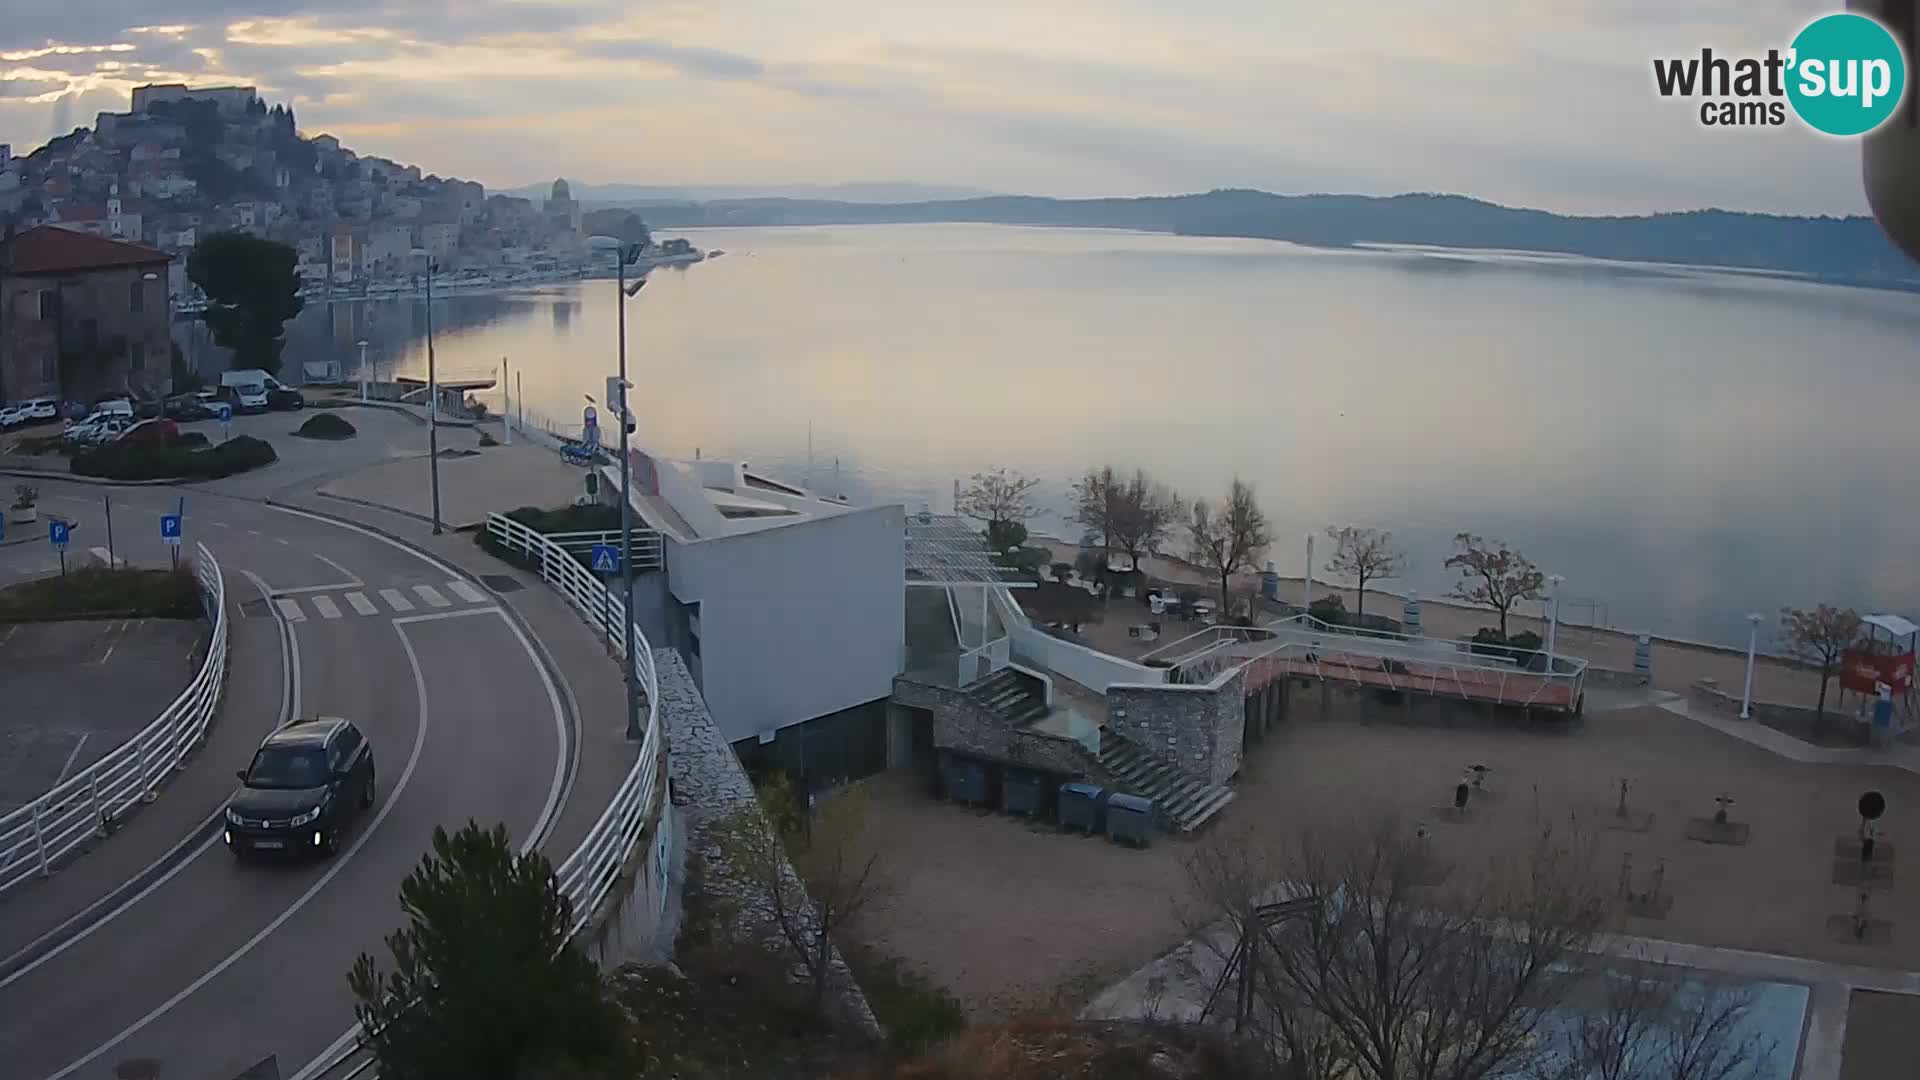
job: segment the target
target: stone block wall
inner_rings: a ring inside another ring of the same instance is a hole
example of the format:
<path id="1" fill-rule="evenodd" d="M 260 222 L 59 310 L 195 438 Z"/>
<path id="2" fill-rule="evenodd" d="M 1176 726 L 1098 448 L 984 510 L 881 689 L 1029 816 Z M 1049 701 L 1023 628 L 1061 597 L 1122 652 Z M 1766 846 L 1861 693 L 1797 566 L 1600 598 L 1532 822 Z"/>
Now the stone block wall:
<path id="1" fill-rule="evenodd" d="M 1027 766 L 1078 778 L 1094 775 L 1098 762 L 1074 739 L 1012 726 L 964 691 L 934 686 L 902 677 L 895 680 L 893 703 L 927 710 L 933 714 L 933 740 L 936 747 L 984 759 Z"/>
<path id="2" fill-rule="evenodd" d="M 1109 728 L 1171 765 L 1214 784 L 1225 784 L 1238 774 L 1241 765 L 1245 721 L 1246 671 L 1242 669 L 1206 685 L 1158 686 L 1112 685 L 1107 690 Z"/>

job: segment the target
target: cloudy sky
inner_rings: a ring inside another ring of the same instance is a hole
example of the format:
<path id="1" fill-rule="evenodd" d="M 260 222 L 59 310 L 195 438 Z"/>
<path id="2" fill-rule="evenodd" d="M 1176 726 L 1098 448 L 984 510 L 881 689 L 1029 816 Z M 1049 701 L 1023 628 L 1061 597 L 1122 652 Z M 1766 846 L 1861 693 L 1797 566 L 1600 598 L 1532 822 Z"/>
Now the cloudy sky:
<path id="1" fill-rule="evenodd" d="M 1316 5 L 1259 0 L 583 0 L 20 0 L 0 20 L 0 138 L 22 152 L 107 110 L 125 110 L 130 87 L 149 81 L 244 82 L 294 106 L 303 131 L 335 133 L 353 148 L 502 187 L 553 178 L 657 184 L 761 184 L 914 181 L 1063 196 L 1162 193 L 1245 186 L 1283 192 L 1447 191 L 1565 212 L 1630 212 L 1710 206 L 1785 212 L 1863 213 L 1856 147 L 1799 129 L 1703 130 L 1692 106 L 1653 94 L 1650 58 L 1783 46 L 1808 18 L 1842 6 L 1834 0 L 1347 0 Z"/>

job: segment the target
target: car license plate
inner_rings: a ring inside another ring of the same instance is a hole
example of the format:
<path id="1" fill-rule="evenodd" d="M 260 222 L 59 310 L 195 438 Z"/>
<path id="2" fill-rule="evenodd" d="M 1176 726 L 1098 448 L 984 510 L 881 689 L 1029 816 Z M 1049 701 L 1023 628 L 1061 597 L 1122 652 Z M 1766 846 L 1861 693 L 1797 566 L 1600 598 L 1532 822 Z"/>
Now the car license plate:
<path id="1" fill-rule="evenodd" d="M 263 839 L 255 842 L 254 846 L 259 849 L 274 850 L 283 848 L 284 844 L 283 840 L 273 839 Z"/>

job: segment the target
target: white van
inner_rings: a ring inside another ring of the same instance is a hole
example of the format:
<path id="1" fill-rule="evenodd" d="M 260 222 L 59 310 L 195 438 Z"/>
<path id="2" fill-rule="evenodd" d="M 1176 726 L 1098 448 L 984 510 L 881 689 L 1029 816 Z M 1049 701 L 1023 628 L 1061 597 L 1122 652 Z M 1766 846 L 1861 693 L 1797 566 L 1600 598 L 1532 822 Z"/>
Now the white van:
<path id="1" fill-rule="evenodd" d="M 268 407 L 268 390 L 273 378 L 262 369 L 242 369 L 222 373 L 221 384 L 223 395 L 234 407 L 236 411 L 265 411 Z"/>

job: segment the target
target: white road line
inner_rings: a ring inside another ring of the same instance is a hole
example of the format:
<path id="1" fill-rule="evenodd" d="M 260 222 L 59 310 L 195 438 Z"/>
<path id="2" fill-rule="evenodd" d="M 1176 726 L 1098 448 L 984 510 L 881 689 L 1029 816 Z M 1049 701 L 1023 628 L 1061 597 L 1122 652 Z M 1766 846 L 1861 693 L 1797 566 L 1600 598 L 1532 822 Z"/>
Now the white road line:
<path id="1" fill-rule="evenodd" d="M 451 602 L 431 585 L 423 584 L 413 586 L 414 593 L 429 606 L 435 608 L 445 608 L 451 606 Z"/>
<path id="2" fill-rule="evenodd" d="M 10 626 L 4 636 L 0 636 L 0 645 L 3 645 L 9 641 L 18 630 L 21 624 L 15 623 Z"/>
<path id="3" fill-rule="evenodd" d="M 261 537 L 263 534 L 257 530 L 253 529 L 247 529 L 246 531 L 250 536 Z"/>
<path id="4" fill-rule="evenodd" d="M 362 583 L 356 580 L 322 585 L 272 589 L 272 595 L 276 597 L 327 592 L 338 592 L 361 587 Z"/>
<path id="5" fill-rule="evenodd" d="M 56 788 L 66 779 L 91 733 L 83 732 L 80 736 L 52 786 Z"/>
<path id="6" fill-rule="evenodd" d="M 484 603 L 487 598 L 482 592 L 467 582 L 459 579 L 454 579 L 447 582 L 447 588 L 462 599 L 470 603 Z"/>
<path id="7" fill-rule="evenodd" d="M 109 622 L 103 636 L 109 639 L 105 651 L 97 664 L 105 665 L 111 657 L 117 645 L 117 639 L 113 635 L 114 623 Z M 123 622 L 119 624 L 123 636 L 126 624 Z"/>
<path id="8" fill-rule="evenodd" d="M 371 616 L 378 614 L 378 609 L 363 593 L 355 591 L 346 593 L 344 598 L 358 615 Z"/>
<path id="9" fill-rule="evenodd" d="M 399 618 L 392 620 L 397 625 L 420 623 L 467 617 L 502 612 L 498 606 L 480 607 L 430 613 Z"/>
<path id="10" fill-rule="evenodd" d="M 221 521 L 213 521 L 209 523 L 215 527 L 224 528 L 228 528 L 230 527 L 228 523 Z"/>
<path id="11" fill-rule="evenodd" d="M 228 956 L 177 993 L 113 1037 L 47 1079 L 62 1080 L 83 1069 L 133 1036 L 219 976 L 292 918 L 344 869 L 363 846 L 371 839 L 399 801 L 420 760 L 429 726 L 428 698 L 423 672 L 415 649 L 403 630 L 397 630 L 415 681 L 419 721 L 414 742 L 403 773 L 388 794 L 375 817 L 363 830 L 349 849 L 334 860 L 325 873 L 280 914 Z"/>
<path id="12" fill-rule="evenodd" d="M 322 594 L 311 597 L 310 601 L 323 619 L 337 619 L 341 617 L 341 611 L 330 596 Z"/>
<path id="13" fill-rule="evenodd" d="M 290 541 L 282 537 L 274 537 L 275 541 L 282 546 L 290 546 Z"/>
<path id="14" fill-rule="evenodd" d="M 363 584 L 356 574 L 341 564 L 321 554 L 314 552 L 313 557 L 341 573 L 345 578 L 351 580 L 356 586 Z"/>
<path id="15" fill-rule="evenodd" d="M 396 588 L 382 588 L 378 591 L 383 600 L 396 611 L 404 612 L 413 610 L 415 605 Z"/>
<path id="16" fill-rule="evenodd" d="M 283 618 L 290 622 L 304 622 L 306 618 L 296 599 L 285 597 L 275 599 L 275 603 Z"/>

